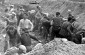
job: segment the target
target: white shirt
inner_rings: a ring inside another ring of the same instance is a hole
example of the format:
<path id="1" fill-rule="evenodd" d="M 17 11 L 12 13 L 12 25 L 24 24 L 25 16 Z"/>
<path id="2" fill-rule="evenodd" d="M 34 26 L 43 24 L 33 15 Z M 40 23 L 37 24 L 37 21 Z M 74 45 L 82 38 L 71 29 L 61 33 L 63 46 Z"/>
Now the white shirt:
<path id="1" fill-rule="evenodd" d="M 27 28 L 31 30 L 33 29 L 33 23 L 28 19 L 23 20 L 25 19 L 21 19 L 19 25 L 20 28 Z"/>

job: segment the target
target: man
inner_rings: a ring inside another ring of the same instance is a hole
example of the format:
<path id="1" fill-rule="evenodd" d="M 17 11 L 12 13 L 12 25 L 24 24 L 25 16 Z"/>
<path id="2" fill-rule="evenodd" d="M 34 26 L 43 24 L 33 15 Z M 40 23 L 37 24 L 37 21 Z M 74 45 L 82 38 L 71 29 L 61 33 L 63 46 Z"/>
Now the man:
<path id="1" fill-rule="evenodd" d="M 18 28 L 18 33 L 20 34 L 21 38 L 21 44 L 26 46 L 27 50 L 27 52 L 31 50 L 31 38 L 37 41 L 38 41 L 36 38 L 29 34 L 29 32 L 33 30 L 33 24 L 28 18 L 27 20 L 28 17 L 26 13 L 24 13 L 23 18 L 22 20 L 21 18 Z M 39 42 L 40 42 L 40 41 L 39 40 Z"/>
<path id="2" fill-rule="evenodd" d="M 40 21 L 41 23 L 40 24 L 40 28 L 38 29 L 42 29 L 39 31 L 43 34 L 42 35 L 46 41 L 47 41 L 47 40 L 49 36 L 49 30 L 51 26 L 50 23 L 49 19 L 45 13 L 44 16 Z"/>
<path id="3" fill-rule="evenodd" d="M 28 32 L 33 30 L 33 24 L 28 18 L 27 20 L 28 17 L 26 13 L 23 14 L 23 19 L 20 20 L 18 28 L 19 34 L 21 34 L 20 31 L 21 29 L 23 32 L 24 28 L 26 30 L 28 30 Z"/>
<path id="4" fill-rule="evenodd" d="M 59 33 L 60 34 L 62 38 L 67 38 L 68 40 L 72 39 L 70 38 L 71 36 L 69 35 L 73 35 L 73 31 L 72 24 L 74 21 L 73 17 L 68 17 L 68 21 L 66 21 L 62 24 L 61 29 Z"/>
<path id="5" fill-rule="evenodd" d="M 63 20 L 62 19 L 60 16 L 60 12 L 56 12 L 56 17 L 52 19 L 54 20 L 51 21 L 51 27 L 52 25 L 51 29 L 52 27 L 51 31 L 52 29 L 51 34 L 51 39 L 54 39 L 55 35 L 57 37 L 59 37 L 59 33 L 61 26 Z"/>
<path id="6" fill-rule="evenodd" d="M 5 19 L 7 22 L 7 26 L 10 25 L 16 27 L 17 27 L 17 20 L 16 13 L 12 12 L 12 13 L 9 17 Z"/>
<path id="7" fill-rule="evenodd" d="M 17 23 L 17 19 L 16 14 L 15 12 L 12 12 L 12 14 L 9 19 L 10 22 L 13 22 Z"/>
<path id="8" fill-rule="evenodd" d="M 40 20 L 42 17 L 41 11 L 37 8 L 39 10 L 36 11 L 34 23 L 35 25 L 34 31 L 38 30 L 38 27 L 40 23 Z"/>
<path id="9" fill-rule="evenodd" d="M 14 5 L 10 5 L 10 10 L 9 11 L 11 12 L 15 10 L 14 7 Z"/>
<path id="10" fill-rule="evenodd" d="M 23 16 L 24 10 L 22 9 L 21 8 L 17 14 L 17 26 L 18 26 L 21 19 L 23 19 Z"/>

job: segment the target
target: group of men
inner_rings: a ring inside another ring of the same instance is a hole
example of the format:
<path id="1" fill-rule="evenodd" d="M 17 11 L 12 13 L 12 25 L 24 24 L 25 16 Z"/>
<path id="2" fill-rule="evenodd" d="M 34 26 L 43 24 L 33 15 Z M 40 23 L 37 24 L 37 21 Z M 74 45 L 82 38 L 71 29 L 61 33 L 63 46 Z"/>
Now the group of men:
<path id="1" fill-rule="evenodd" d="M 36 39 L 36 38 L 31 36 L 31 37 L 28 36 L 29 32 L 34 31 L 35 28 L 36 30 L 36 26 L 38 31 L 41 35 L 42 34 L 43 37 L 45 37 L 45 39 L 50 41 L 54 39 L 55 37 L 60 38 L 65 38 L 70 41 L 72 41 L 78 44 L 80 44 L 82 40 L 82 38 L 80 34 L 85 30 L 79 29 L 76 28 L 81 24 L 78 24 L 75 17 L 70 13 L 68 13 L 68 15 L 67 19 L 63 19 L 63 18 L 60 13 L 61 12 L 56 12 L 56 17 L 52 17 L 50 18 L 49 19 L 48 14 L 45 14 L 43 13 L 38 9 L 40 13 L 41 16 L 36 19 L 36 16 L 34 16 L 35 18 L 30 18 L 30 12 L 26 12 L 22 7 L 16 12 L 14 8 L 14 6 L 10 6 L 10 9 L 6 10 L 5 11 L 7 15 L 8 15 L 10 16 L 6 16 L 5 20 L 7 21 L 6 31 L 8 35 L 9 37 L 10 35 L 10 40 L 13 44 L 13 38 L 16 36 L 18 42 L 19 40 L 20 39 L 22 45 L 19 45 L 21 44 L 17 45 L 18 47 L 23 48 L 25 47 L 21 46 L 24 45 L 26 48 L 27 49 L 29 50 L 31 48 L 29 48 L 31 45 L 31 39 L 29 38 L 32 38 L 38 41 L 38 42 L 42 42 Z M 14 34 L 14 37 L 12 37 L 13 33 L 17 33 L 18 34 Z M 15 32 L 14 28 L 15 29 L 18 31 Z M 35 12 L 34 10 L 33 13 Z M 16 42 L 16 39 L 15 40 Z"/>
<path id="2" fill-rule="evenodd" d="M 6 36 L 5 40 L 6 39 L 6 42 L 7 44 L 6 45 L 11 45 L 9 47 L 5 46 L 5 50 L 11 47 L 13 47 L 13 46 L 17 47 L 24 51 L 24 49 L 25 49 L 25 52 L 27 52 L 30 51 L 32 47 L 31 47 L 31 38 L 37 41 L 40 42 L 39 40 L 37 40 L 38 39 L 32 36 L 29 33 L 32 31 L 33 31 L 34 25 L 33 22 L 30 20 L 30 18 L 28 18 L 29 17 L 29 13 L 25 11 L 23 8 L 20 8 L 17 12 L 14 8 L 14 6 L 10 6 L 10 9 L 8 9 L 4 11 L 6 12 L 6 17 L 4 17 L 5 19 L 4 20 L 7 22 L 6 29 L 5 30 L 6 30 L 6 33 L 8 35 L 8 37 Z M 27 48 L 25 49 L 25 48 Z M 30 35 L 30 36 L 29 35 Z M 8 39 L 8 40 L 7 40 Z M 23 47 L 24 46 L 24 47 Z M 16 49 L 17 50 L 17 49 Z M 27 50 L 26 50 L 27 49 Z M 19 51 L 19 50 L 18 51 Z M 6 53 L 7 54 L 7 53 Z"/>
<path id="3" fill-rule="evenodd" d="M 82 39 L 84 37 L 84 33 L 85 32 L 84 29 L 81 28 L 84 26 L 79 23 L 75 17 L 71 14 L 71 11 L 68 11 L 68 17 L 65 19 L 64 17 L 61 16 L 60 12 L 56 12 L 56 17 L 54 17 L 51 19 L 51 21 L 46 17 L 44 19 L 46 19 L 47 21 L 42 22 L 42 26 L 44 27 L 42 29 L 44 29 L 45 31 L 44 31 L 44 34 L 47 34 L 47 36 L 46 36 L 48 38 L 48 40 L 50 40 L 50 41 L 53 40 L 56 36 L 57 38 L 66 38 L 67 40 L 72 41 L 78 44 L 81 44 L 82 43 Z M 46 32 L 47 31 L 47 33 Z M 45 36 L 44 37 L 45 37 Z"/>

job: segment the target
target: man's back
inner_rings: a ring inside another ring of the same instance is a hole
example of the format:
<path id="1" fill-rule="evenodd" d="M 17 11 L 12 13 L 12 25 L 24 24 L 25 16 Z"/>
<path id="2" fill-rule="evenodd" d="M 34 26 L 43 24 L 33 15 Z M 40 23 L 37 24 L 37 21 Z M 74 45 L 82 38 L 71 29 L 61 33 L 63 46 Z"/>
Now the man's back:
<path id="1" fill-rule="evenodd" d="M 21 36 L 21 41 L 22 45 L 29 46 L 31 46 L 31 39 L 28 33 L 23 33 Z"/>
<path id="2" fill-rule="evenodd" d="M 68 26 L 69 24 L 70 26 L 70 22 L 67 21 L 62 24 L 62 28 L 66 29 Z"/>
<path id="3" fill-rule="evenodd" d="M 70 24 L 71 26 L 71 23 L 67 21 L 62 24 L 61 29 L 59 33 L 60 34 L 64 36 L 68 35 L 68 32 L 67 28 Z"/>
<path id="4" fill-rule="evenodd" d="M 53 27 L 56 28 L 57 26 L 61 26 L 63 21 L 61 17 L 55 17 L 53 20 Z"/>

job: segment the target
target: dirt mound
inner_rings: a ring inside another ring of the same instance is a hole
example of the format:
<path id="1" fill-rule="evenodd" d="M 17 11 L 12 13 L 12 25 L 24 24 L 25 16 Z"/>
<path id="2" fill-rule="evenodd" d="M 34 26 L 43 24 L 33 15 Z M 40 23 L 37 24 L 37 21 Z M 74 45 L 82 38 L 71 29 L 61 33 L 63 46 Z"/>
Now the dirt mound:
<path id="1" fill-rule="evenodd" d="M 79 43 L 79 45 L 69 41 L 64 42 L 60 39 L 56 39 L 58 38 L 55 39 L 52 41 L 44 45 L 40 44 L 39 46 L 38 44 L 38 48 L 36 47 L 35 49 L 25 55 L 32 55 L 30 54 L 37 55 L 85 55 L 85 48 L 84 50 L 85 45 L 81 44 L 81 46 Z"/>

